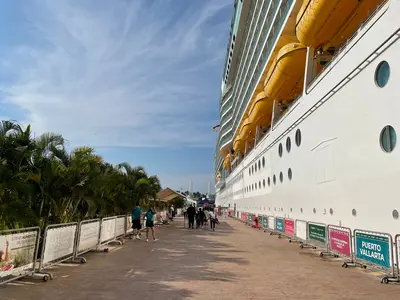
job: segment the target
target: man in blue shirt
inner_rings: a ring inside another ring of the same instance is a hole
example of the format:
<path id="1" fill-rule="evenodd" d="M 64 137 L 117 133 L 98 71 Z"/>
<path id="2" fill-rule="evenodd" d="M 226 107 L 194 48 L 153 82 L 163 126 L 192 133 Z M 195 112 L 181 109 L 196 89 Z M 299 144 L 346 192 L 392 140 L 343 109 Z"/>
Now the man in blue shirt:
<path id="1" fill-rule="evenodd" d="M 136 202 L 136 207 L 133 208 L 132 213 L 132 227 L 134 231 L 134 235 L 137 237 L 135 238 L 140 240 L 139 234 L 141 229 L 141 224 L 140 219 L 142 212 L 141 208 L 139 206 L 139 202 Z"/>
<path id="2" fill-rule="evenodd" d="M 150 228 L 152 232 L 152 236 L 154 241 L 158 241 L 155 236 L 154 225 L 154 219 L 155 211 L 151 208 L 149 208 L 145 215 L 146 219 L 146 242 L 148 242 L 148 236 L 149 228 Z"/>

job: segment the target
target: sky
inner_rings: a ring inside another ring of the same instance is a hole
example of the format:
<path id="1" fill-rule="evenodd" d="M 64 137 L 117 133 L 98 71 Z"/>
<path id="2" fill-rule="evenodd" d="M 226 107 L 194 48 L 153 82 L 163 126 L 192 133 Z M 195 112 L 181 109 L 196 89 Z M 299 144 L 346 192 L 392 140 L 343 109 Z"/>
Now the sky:
<path id="1" fill-rule="evenodd" d="M 217 136 L 211 127 L 218 124 L 219 116 L 218 107 L 223 68 L 233 9 L 233 0 L 47 0 L 5 0 L 0 2 L 0 118 L 16 120 L 24 125 L 30 124 L 36 136 L 44 132 L 60 133 L 65 137 L 69 149 L 84 145 L 92 147 L 110 163 L 128 162 L 134 166 L 143 165 L 149 174 L 158 174 L 164 187 L 187 190 L 191 179 L 194 191 L 206 192 L 210 180 L 213 193 L 214 175 L 214 150 Z"/>

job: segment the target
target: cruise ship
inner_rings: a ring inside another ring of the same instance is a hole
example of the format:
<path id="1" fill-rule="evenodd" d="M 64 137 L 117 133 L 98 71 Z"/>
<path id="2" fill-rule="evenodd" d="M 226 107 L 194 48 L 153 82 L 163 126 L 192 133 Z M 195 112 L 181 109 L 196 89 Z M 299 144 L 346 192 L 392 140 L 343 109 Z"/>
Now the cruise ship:
<path id="1" fill-rule="evenodd" d="M 220 121 L 215 155 L 216 205 L 230 209 L 234 216 L 239 217 L 241 212 L 296 219 L 394 234 L 400 233 L 400 147 L 397 143 L 397 134 L 400 130 L 400 99 L 397 88 L 400 83 L 400 0 L 236 0 L 222 79 L 220 102 Z"/>

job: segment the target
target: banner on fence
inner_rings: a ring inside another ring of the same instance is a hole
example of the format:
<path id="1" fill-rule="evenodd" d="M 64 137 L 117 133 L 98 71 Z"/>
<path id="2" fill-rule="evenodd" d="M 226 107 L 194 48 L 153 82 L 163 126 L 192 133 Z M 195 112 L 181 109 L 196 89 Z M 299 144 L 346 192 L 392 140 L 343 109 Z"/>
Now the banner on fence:
<path id="1" fill-rule="evenodd" d="M 349 257 L 351 256 L 351 234 L 349 229 L 340 227 L 334 227 L 328 226 L 329 240 L 329 247 L 331 250 Z"/>
<path id="2" fill-rule="evenodd" d="M 282 234 L 285 230 L 284 229 L 284 219 L 282 218 L 276 217 L 275 220 L 275 230 L 278 232 L 282 232 Z"/>
<path id="3" fill-rule="evenodd" d="M 118 216 L 116 220 L 116 235 L 117 237 L 121 236 L 125 234 L 125 227 L 126 217 L 124 216 Z"/>
<path id="4" fill-rule="evenodd" d="M 295 236 L 300 239 L 304 241 L 308 240 L 307 239 L 307 221 L 300 220 L 296 220 L 296 226 L 295 230 L 296 232 Z"/>
<path id="5" fill-rule="evenodd" d="M 275 221 L 273 216 L 268 216 L 268 228 L 272 230 L 275 230 Z"/>
<path id="6" fill-rule="evenodd" d="M 263 218 L 263 223 L 262 224 L 263 228 L 268 228 L 268 216 L 264 215 Z"/>
<path id="7" fill-rule="evenodd" d="M 321 224 L 308 223 L 308 229 L 309 239 L 312 240 L 322 243 L 326 244 L 326 226 L 325 226 Z"/>
<path id="8" fill-rule="evenodd" d="M 102 220 L 101 239 L 101 243 L 108 241 L 109 241 L 115 238 L 116 222 L 116 218 L 114 217 L 112 218 L 106 218 Z"/>
<path id="9" fill-rule="evenodd" d="M 391 266 L 390 251 L 390 240 L 387 236 L 383 236 L 358 232 L 357 231 L 355 236 L 356 242 L 356 257 L 380 266 L 389 268 Z"/>
<path id="10" fill-rule="evenodd" d="M 39 235 L 39 228 L 28 230 L 22 232 L 18 232 L 0 235 L 0 282 L 7 280 L 20 275 L 30 269 L 34 270 L 35 250 Z"/>
<path id="11" fill-rule="evenodd" d="M 95 249 L 97 246 L 99 241 L 100 229 L 100 219 L 96 220 L 86 221 L 81 222 L 80 226 L 80 230 L 79 237 L 77 253 L 80 254 L 88 250 Z"/>
<path id="12" fill-rule="evenodd" d="M 258 215 L 258 226 L 261 227 L 262 227 L 263 221 L 263 215 Z"/>
<path id="13" fill-rule="evenodd" d="M 44 247 L 42 261 L 42 268 L 44 264 L 47 264 L 52 262 L 61 260 L 73 256 L 74 252 L 75 241 L 77 226 L 77 224 L 67 224 L 63 225 L 51 225 L 47 227 L 45 235 Z"/>
<path id="14" fill-rule="evenodd" d="M 284 222 L 284 231 L 287 235 L 292 236 L 294 236 L 295 228 L 294 220 L 292 219 L 285 219 Z"/>

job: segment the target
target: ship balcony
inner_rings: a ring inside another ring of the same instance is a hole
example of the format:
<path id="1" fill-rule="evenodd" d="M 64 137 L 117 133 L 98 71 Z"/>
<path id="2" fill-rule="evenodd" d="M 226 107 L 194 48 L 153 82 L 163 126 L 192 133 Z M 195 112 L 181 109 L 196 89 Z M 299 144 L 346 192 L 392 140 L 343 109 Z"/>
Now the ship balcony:
<path id="1" fill-rule="evenodd" d="M 222 124 L 223 120 L 226 120 L 230 117 L 227 117 L 227 115 L 231 116 L 233 112 L 233 106 L 231 101 L 230 105 L 224 106 L 222 110 L 221 111 L 221 116 L 220 114 L 221 123 L 219 124 Z"/>
<path id="2" fill-rule="evenodd" d="M 221 126 L 220 130 L 223 131 L 225 127 L 230 126 L 231 126 L 233 122 L 232 123 L 233 117 L 232 119 L 233 115 L 233 111 L 231 109 L 231 111 L 223 116 L 220 122 Z"/>

